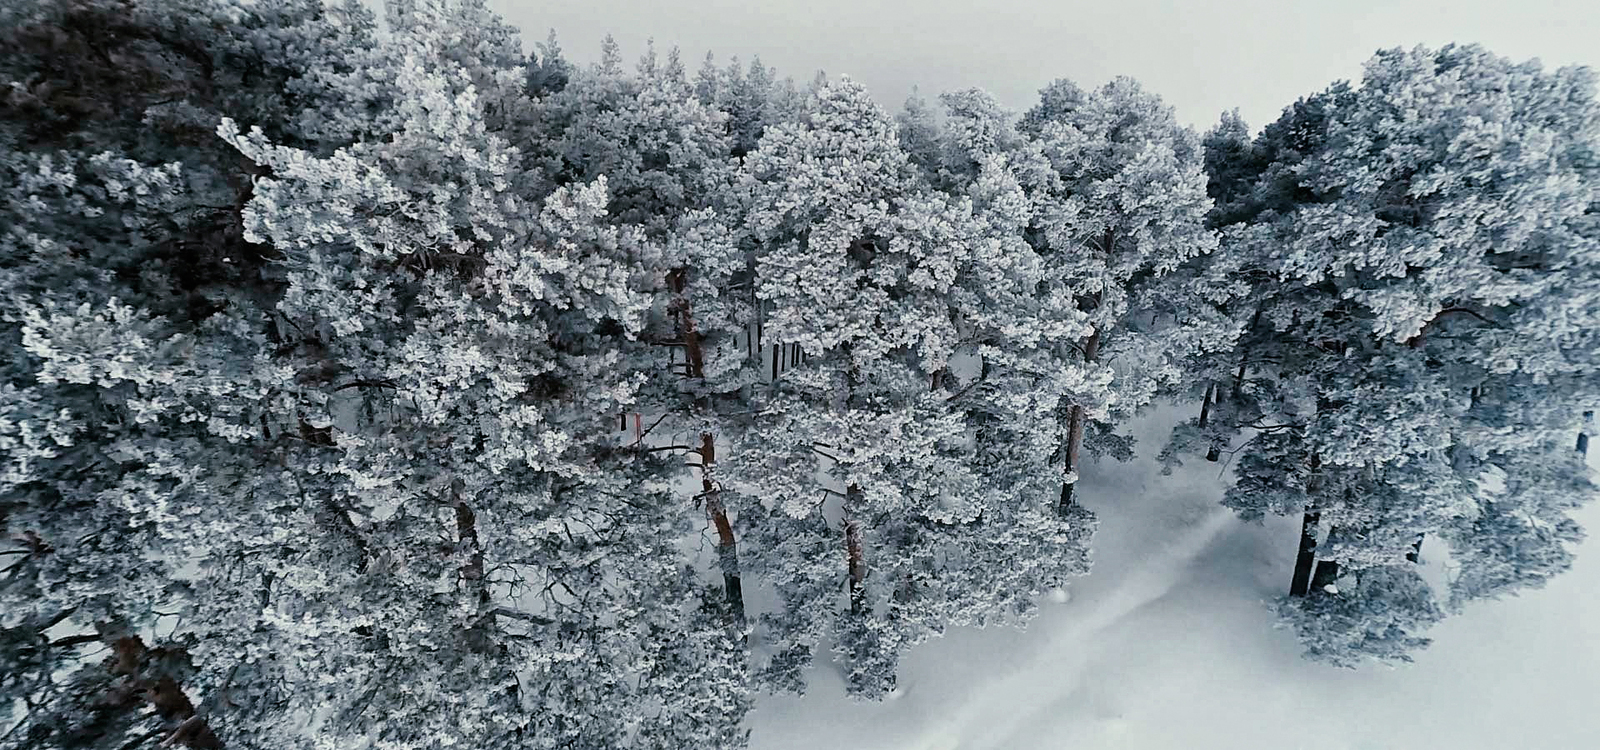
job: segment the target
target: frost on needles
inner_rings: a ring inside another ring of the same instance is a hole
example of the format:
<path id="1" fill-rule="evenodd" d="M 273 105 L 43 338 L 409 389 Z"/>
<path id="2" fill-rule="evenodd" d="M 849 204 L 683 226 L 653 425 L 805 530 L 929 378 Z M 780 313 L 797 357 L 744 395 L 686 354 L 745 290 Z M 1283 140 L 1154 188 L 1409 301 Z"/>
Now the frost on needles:
<path id="1" fill-rule="evenodd" d="M 1026 624 L 1044 597 L 1089 570 L 1095 519 L 1076 480 L 1087 461 L 1132 458 L 1120 425 L 1161 399 L 1193 411 L 1160 455 L 1165 462 L 1224 460 L 1233 476 L 1225 502 L 1245 519 L 1294 514 L 1305 530 L 1277 609 L 1315 657 L 1338 664 L 1403 660 L 1427 643 L 1426 628 L 1471 602 L 1538 586 L 1567 567 L 1581 533 L 1568 514 L 1595 492 L 1573 443 L 1598 399 L 1600 116 L 1590 72 L 1512 63 L 1475 47 L 1382 51 L 1361 80 L 1307 96 L 1256 136 L 1233 114 L 1205 136 L 1177 124 L 1169 107 L 1128 78 L 1091 90 L 1060 80 L 1018 115 L 977 89 L 912 101 L 893 115 L 847 78 L 797 85 L 756 61 L 686 65 L 675 50 L 627 64 L 611 41 L 592 67 L 566 62 L 553 38 L 524 53 L 519 34 L 475 0 L 390 2 L 383 27 L 362 4 L 296 0 L 23 0 L 0 9 L 7 86 L 0 123 L 0 518 L 8 538 L 0 552 L 0 748 L 742 747 L 755 694 L 804 691 L 811 666 L 833 661 L 857 699 L 891 695 L 900 654 L 951 627 Z M 1418 572 L 1433 555 L 1448 555 L 1452 574 L 1441 590 Z"/>

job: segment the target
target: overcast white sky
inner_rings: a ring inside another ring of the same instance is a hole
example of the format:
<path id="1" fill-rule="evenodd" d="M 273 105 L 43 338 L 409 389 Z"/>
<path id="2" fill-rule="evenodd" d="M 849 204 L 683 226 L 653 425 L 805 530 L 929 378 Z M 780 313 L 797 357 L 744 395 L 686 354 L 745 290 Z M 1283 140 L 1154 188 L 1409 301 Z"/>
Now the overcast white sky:
<path id="1" fill-rule="evenodd" d="M 756 55 L 783 74 L 805 82 L 819 69 L 860 80 L 893 110 L 915 84 L 927 95 L 971 86 L 986 88 L 1014 109 L 1026 109 L 1041 86 L 1061 76 L 1092 87 L 1116 75 L 1132 75 L 1175 106 L 1179 119 L 1205 129 L 1226 109 L 1239 106 L 1253 129 L 1263 126 L 1290 102 L 1337 79 L 1359 77 L 1361 63 L 1379 48 L 1474 41 L 1517 60 L 1538 57 L 1549 67 L 1576 63 L 1600 67 L 1600 3 L 1595 0 L 1225 0 L 1218 2 L 1154 0 L 780 0 L 491 0 L 491 4 L 534 41 L 554 27 L 570 60 L 593 62 L 604 34 L 614 34 L 628 59 L 636 59 L 651 36 L 662 49 L 677 45 L 693 68 L 708 50 L 721 60 Z"/>

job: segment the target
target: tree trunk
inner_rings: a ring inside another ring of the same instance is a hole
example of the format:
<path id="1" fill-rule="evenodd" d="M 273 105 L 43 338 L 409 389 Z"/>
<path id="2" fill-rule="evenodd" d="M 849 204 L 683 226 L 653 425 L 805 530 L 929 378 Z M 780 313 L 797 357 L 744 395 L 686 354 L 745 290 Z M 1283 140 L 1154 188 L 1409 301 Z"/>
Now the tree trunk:
<path id="1" fill-rule="evenodd" d="M 1081 404 L 1075 404 L 1071 409 L 1069 419 L 1068 442 L 1063 470 L 1065 474 L 1074 475 L 1079 468 L 1083 433 L 1085 428 L 1086 411 Z M 1097 325 L 1083 344 L 1083 362 L 1092 363 L 1097 360 L 1102 328 Z M 1058 504 L 1058 514 L 1065 516 L 1073 504 L 1076 480 L 1070 483 L 1064 481 Z M 1098 249 L 1108 264 L 1115 253 L 1115 229 L 1108 228 L 1103 235 Z M 1090 313 L 1100 307 L 1102 296 L 1099 291 L 1085 299 L 1079 299 L 1078 304 L 1080 309 Z"/>
<path id="2" fill-rule="evenodd" d="M 1208 384 L 1203 399 L 1201 412 L 1198 421 L 1198 427 L 1204 432 L 1208 426 L 1211 411 L 1218 396 L 1217 384 L 1213 382 Z M 1213 443 L 1209 445 L 1205 458 L 1209 462 L 1217 462 L 1221 455 L 1218 447 Z"/>
<path id="3" fill-rule="evenodd" d="M 1317 563 L 1311 584 L 1312 588 L 1319 591 L 1332 584 L 1338 578 L 1340 566 L 1338 562 L 1330 560 L 1322 560 Z"/>
<path id="4" fill-rule="evenodd" d="M 1320 511 L 1316 510 L 1314 498 L 1320 487 L 1320 459 L 1313 454 L 1308 461 L 1309 473 L 1306 483 L 1306 509 L 1303 519 L 1302 530 L 1296 564 L 1291 582 L 1290 596 L 1305 596 L 1309 591 L 1317 547 L 1316 536 L 1320 520 Z"/>
<path id="5" fill-rule="evenodd" d="M 458 570 L 461 579 L 481 605 L 487 603 L 490 597 L 484 578 L 485 567 L 483 554 L 475 524 L 475 515 L 465 501 L 459 498 L 460 480 L 454 480 L 452 488 L 452 495 L 455 500 L 455 513 L 458 536 L 458 543 L 467 554 L 467 559 Z"/>
<path id="6" fill-rule="evenodd" d="M 865 592 L 863 584 L 866 573 L 863 545 L 859 521 L 856 516 L 857 510 L 862 503 L 862 490 L 855 484 L 847 488 L 844 524 L 849 590 L 850 611 L 855 614 L 861 614 L 866 608 Z"/>
<path id="7" fill-rule="evenodd" d="M 1339 563 L 1332 560 L 1324 559 L 1318 561 L 1311 581 L 1311 589 L 1315 591 L 1321 591 L 1327 586 L 1331 585 L 1338 578 L 1340 567 Z M 1330 527 L 1324 543 L 1332 541 L 1337 532 L 1337 527 Z"/>
<path id="8" fill-rule="evenodd" d="M 1064 470 L 1065 474 L 1077 473 L 1080 463 L 1081 450 L 1086 418 L 1086 411 L 1082 405 L 1074 405 L 1071 409 L 1069 420 L 1069 431 Z M 1074 490 L 1076 481 L 1070 483 L 1064 482 L 1058 504 L 1058 513 L 1065 515 L 1074 503 Z M 1100 339 L 1098 329 L 1086 340 L 1084 348 L 1084 362 L 1096 362 Z"/>
<path id="9" fill-rule="evenodd" d="M 717 531 L 718 537 L 718 555 L 725 586 L 725 599 L 731 615 L 739 619 L 744 618 L 744 604 L 742 598 L 742 583 L 737 554 L 737 545 L 733 530 L 720 497 L 712 472 L 715 461 L 715 446 L 714 437 L 709 431 L 701 434 L 701 446 L 699 450 L 701 461 L 702 490 L 706 511 Z"/>
<path id="10" fill-rule="evenodd" d="M 102 640 L 110 649 L 113 658 L 107 662 L 113 676 L 125 677 L 124 694 L 142 696 L 162 721 L 162 728 L 158 733 L 165 733 L 164 746 L 180 746 L 198 750 L 221 750 L 224 746 L 170 672 L 170 654 L 183 653 L 181 648 L 160 647 L 153 650 L 147 647 L 141 638 L 116 623 L 102 623 L 96 626 Z"/>
<path id="11" fill-rule="evenodd" d="M 741 575 L 738 561 L 736 539 L 725 509 L 720 500 L 719 491 L 713 473 L 716 460 L 714 436 L 709 430 L 701 433 L 701 445 L 699 450 L 702 491 L 706 511 L 718 534 L 718 555 L 725 586 L 725 600 L 733 617 L 742 620 L 744 616 Z M 692 307 L 685 294 L 687 271 L 679 268 L 669 280 L 678 296 L 676 303 L 680 340 L 684 342 L 689 378 L 703 380 L 705 376 L 703 344 L 692 313 Z M 696 407 L 703 410 L 706 405 L 700 402 Z"/>
<path id="12" fill-rule="evenodd" d="M 1304 596 L 1308 593 L 1315 560 L 1315 551 L 1317 546 L 1316 535 L 1320 519 L 1320 512 L 1309 511 L 1304 514 L 1299 546 L 1289 594 L 1293 596 Z"/>
<path id="13" fill-rule="evenodd" d="M 1593 421 L 1594 415 L 1594 411 L 1584 411 L 1584 424 L 1577 438 L 1576 449 L 1579 454 L 1586 457 L 1589 440 L 1588 432 Z"/>
<path id="14" fill-rule="evenodd" d="M 464 488 L 460 479 L 452 480 L 450 491 L 454 505 L 458 542 L 457 554 L 465 553 L 466 560 L 457 568 L 460 582 L 467 596 L 473 599 L 480 613 L 490 610 L 491 595 L 487 578 L 484 555 L 477 530 L 475 513 L 461 496 Z M 474 624 L 462 632 L 467 648 L 478 653 L 487 653 L 492 647 L 493 616 L 477 617 Z"/>
<path id="15" fill-rule="evenodd" d="M 1249 354 L 1247 346 L 1242 345 L 1240 352 L 1240 363 L 1235 376 L 1232 388 L 1231 397 L 1236 405 L 1243 400 L 1243 385 L 1247 371 L 1247 366 Z M 1247 334 L 1258 325 L 1262 316 L 1262 310 L 1258 307 L 1254 312 L 1250 323 L 1246 330 Z"/>

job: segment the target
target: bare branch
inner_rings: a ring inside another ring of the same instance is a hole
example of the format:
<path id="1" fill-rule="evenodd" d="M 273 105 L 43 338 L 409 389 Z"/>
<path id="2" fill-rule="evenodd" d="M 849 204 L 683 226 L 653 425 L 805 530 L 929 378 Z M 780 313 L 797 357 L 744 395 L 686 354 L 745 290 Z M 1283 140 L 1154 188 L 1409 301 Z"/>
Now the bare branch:
<path id="1" fill-rule="evenodd" d="M 95 633 L 90 633 L 86 634 L 80 634 L 61 638 L 50 643 L 50 647 L 63 648 L 69 648 L 88 643 L 98 642 L 100 638 L 99 634 Z"/>
<path id="2" fill-rule="evenodd" d="M 391 380 L 386 379 L 382 380 L 357 380 L 336 387 L 331 390 L 337 392 L 353 388 L 361 387 L 366 388 L 375 388 L 396 390 L 398 386 Z"/>
<path id="3" fill-rule="evenodd" d="M 837 463 L 840 463 L 840 459 L 821 450 L 813 446 L 809 449 L 814 453 Z"/>
<path id="4" fill-rule="evenodd" d="M 537 615 L 507 608 L 502 607 L 493 610 L 489 613 L 494 616 L 498 616 L 525 621 L 544 626 L 552 625 L 556 622 L 551 619 Z"/>
<path id="5" fill-rule="evenodd" d="M 650 453 L 654 452 L 678 450 L 691 452 L 695 452 L 695 449 L 687 445 L 670 445 L 668 446 L 663 446 L 643 449 L 643 452 Z"/>

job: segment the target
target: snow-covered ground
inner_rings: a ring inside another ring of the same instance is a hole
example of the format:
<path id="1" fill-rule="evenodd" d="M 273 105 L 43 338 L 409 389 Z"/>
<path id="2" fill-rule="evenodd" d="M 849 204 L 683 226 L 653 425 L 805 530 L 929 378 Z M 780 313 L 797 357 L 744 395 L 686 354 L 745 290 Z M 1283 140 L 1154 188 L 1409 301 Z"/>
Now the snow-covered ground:
<path id="1" fill-rule="evenodd" d="M 1101 517 L 1094 571 L 1074 585 L 1067 603 L 1051 603 L 1026 631 L 959 629 L 908 654 L 901 670 L 902 695 L 886 703 L 862 704 L 845 699 L 841 680 L 827 665 L 813 670 L 808 696 L 762 698 L 751 719 L 756 750 L 1027 750 L 1044 748 L 1154 750 L 1581 750 L 1600 747 L 1600 545 L 1586 543 L 1573 570 L 1546 587 L 1514 599 L 1479 604 L 1431 631 L 1436 643 L 1408 667 L 1341 670 L 1304 661 L 1291 633 L 1277 629 L 1263 602 L 1287 587 L 1297 536 L 1297 519 L 1279 519 L 1260 526 L 1240 522 L 1216 503 L 1222 490 L 1217 465 L 1197 460 L 1164 478 L 1151 458 L 1175 416 L 1169 409 L 1139 422 L 1140 460 L 1086 467 L 1081 496 Z M 1578 519 L 1600 536 L 1600 507 L 1590 506 Z"/>

